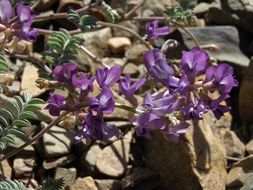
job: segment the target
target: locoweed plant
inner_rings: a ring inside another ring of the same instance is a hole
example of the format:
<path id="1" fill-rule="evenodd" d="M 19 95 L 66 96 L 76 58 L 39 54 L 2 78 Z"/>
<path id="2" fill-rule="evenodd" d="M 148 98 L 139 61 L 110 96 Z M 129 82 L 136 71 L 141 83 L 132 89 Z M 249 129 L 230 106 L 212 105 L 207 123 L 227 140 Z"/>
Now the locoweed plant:
<path id="1" fill-rule="evenodd" d="M 114 112 L 115 108 L 124 109 L 130 113 L 129 118 L 132 122 L 137 135 L 152 139 L 152 131 L 159 131 L 166 139 L 176 142 L 180 141 L 180 136 L 188 132 L 190 128 L 189 121 L 202 119 L 204 114 L 211 110 L 218 119 L 231 108 L 221 103 L 227 99 L 232 88 L 239 85 L 234 76 L 233 68 L 225 63 L 217 65 L 210 65 L 210 57 L 194 37 L 181 23 L 190 24 L 196 19 L 191 9 L 195 4 L 184 0 L 180 6 L 165 8 L 165 16 L 153 19 L 133 16 L 136 11 L 144 1 L 125 14 L 119 13 L 103 1 L 97 1 L 90 3 L 88 7 L 77 10 L 70 9 L 68 12 L 46 16 L 36 15 L 34 9 L 41 2 L 18 1 L 0 0 L 0 92 L 5 93 L 6 86 L 10 85 L 14 78 L 9 72 L 9 68 L 6 62 L 6 56 L 11 56 L 30 61 L 44 69 L 50 77 L 37 79 L 37 85 L 41 88 L 64 89 L 68 94 L 50 93 L 46 108 L 52 116 L 57 117 L 49 126 L 41 131 L 26 143 L 17 149 L 4 156 L 2 160 L 9 158 L 41 137 L 49 128 L 63 120 L 65 115 L 70 114 L 76 117 L 81 127 L 74 135 L 77 142 L 84 138 L 87 139 L 104 141 L 120 137 L 121 132 L 115 125 L 106 122 L 105 116 Z M 131 34 L 148 48 L 143 57 L 146 70 L 146 74 L 135 81 L 127 74 L 122 77 L 122 67 L 114 65 L 109 67 L 82 45 L 86 40 L 72 34 L 96 30 L 104 27 L 109 27 L 121 29 Z M 31 126 L 31 120 L 38 119 L 36 112 L 45 101 L 38 98 L 33 98 L 24 92 L 24 96 L 14 96 L 12 102 L 0 109 L 0 151 L 4 150 L 9 144 L 15 144 L 14 136 L 27 137 L 21 128 Z M 161 49 L 153 48 L 154 40 L 161 36 L 167 36 L 175 26 L 184 28 L 193 39 L 197 46 L 187 51 L 183 51 L 180 61 L 172 61 L 165 53 L 168 47 L 168 40 Z M 20 40 L 35 42 L 39 35 L 49 35 L 47 40 L 43 58 L 39 59 L 30 54 L 21 55 L 16 51 Z M 68 20 L 78 28 L 73 31 L 69 31 L 65 29 L 60 29 L 56 31 L 36 28 L 32 27 L 31 23 L 60 18 Z M 94 61 L 101 64 L 101 67 L 97 68 L 94 73 L 85 72 L 77 63 L 76 56 L 79 51 L 86 54 Z M 141 36 L 130 29 L 123 26 L 118 22 L 127 20 L 146 21 L 146 37 Z M 19 181 L 9 179 L 0 183 L 0 189 L 21 190 L 26 189 Z M 62 179 L 56 180 L 48 179 L 39 189 L 44 190 L 61 189 L 64 183 Z M 103 15 L 106 22 L 87 14 L 87 9 L 97 6 Z M 142 102 L 137 101 L 135 93 L 145 85 L 146 91 Z M 117 102 L 118 92 L 128 101 L 130 105 L 123 105 Z M 214 99 L 211 94 L 219 94 Z M 93 92 L 97 85 L 98 93 Z M 160 20 L 167 24 L 162 26 Z M 115 93 L 116 86 L 119 91 Z M 119 3 L 125 4 L 123 0 Z"/>

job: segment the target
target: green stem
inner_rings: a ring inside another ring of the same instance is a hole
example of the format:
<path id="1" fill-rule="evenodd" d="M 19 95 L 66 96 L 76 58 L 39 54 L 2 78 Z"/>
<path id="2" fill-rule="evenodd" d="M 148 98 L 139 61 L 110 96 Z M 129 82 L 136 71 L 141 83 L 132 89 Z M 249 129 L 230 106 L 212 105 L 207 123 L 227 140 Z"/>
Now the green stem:
<path id="1" fill-rule="evenodd" d="M 115 107 L 121 109 L 122 109 L 129 112 L 133 113 L 137 113 L 137 111 L 132 107 L 117 103 L 115 103 Z"/>

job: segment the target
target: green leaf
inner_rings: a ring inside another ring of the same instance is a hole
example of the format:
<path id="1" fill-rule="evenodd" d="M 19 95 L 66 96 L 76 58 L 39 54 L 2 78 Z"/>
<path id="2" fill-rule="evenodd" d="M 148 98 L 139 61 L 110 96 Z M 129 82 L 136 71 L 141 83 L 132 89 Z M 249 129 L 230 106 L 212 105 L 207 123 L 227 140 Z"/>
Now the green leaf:
<path id="1" fill-rule="evenodd" d="M 24 132 L 17 128 L 12 128 L 8 130 L 8 133 L 11 134 L 18 136 L 24 139 L 24 138 L 28 137 L 27 136 Z"/>
<path id="2" fill-rule="evenodd" d="M 11 112 L 4 108 L 2 108 L 1 110 L 0 108 L 0 113 L 3 117 L 8 119 L 12 121 L 14 120 L 14 118 Z"/>
<path id="3" fill-rule="evenodd" d="M 28 103 L 29 105 L 36 104 L 43 104 L 46 102 L 43 100 L 38 98 L 35 98 L 31 99 Z"/>
<path id="4" fill-rule="evenodd" d="M 24 111 L 23 113 L 19 115 L 19 118 L 22 119 L 38 119 L 37 115 L 34 113 L 30 111 Z"/>
<path id="5" fill-rule="evenodd" d="M 4 54 L 3 52 L 0 52 L 0 73 L 4 74 L 8 72 L 9 70 L 9 68 L 7 64 L 5 59 Z"/>
<path id="6" fill-rule="evenodd" d="M 36 111 L 41 110 L 41 107 L 33 104 L 32 105 L 28 105 L 24 107 L 24 111 Z"/>
<path id="7" fill-rule="evenodd" d="M 22 98 L 19 96 L 14 96 L 14 98 L 16 101 L 19 107 L 20 112 L 21 111 L 23 107 L 24 103 Z"/>
<path id="8" fill-rule="evenodd" d="M 44 60 L 45 60 L 50 64 L 54 65 L 58 65 L 68 63 L 74 60 L 77 53 L 80 45 L 83 44 L 84 40 L 79 37 L 75 36 L 70 36 L 67 30 L 63 29 L 59 29 L 61 30 L 52 34 L 49 38 L 47 42 L 47 44 L 49 48 L 44 54 Z"/>
<path id="9" fill-rule="evenodd" d="M 0 123 L 4 124 L 2 125 L 8 128 L 9 127 L 9 123 L 7 121 L 4 117 L 0 116 Z"/>
<path id="10" fill-rule="evenodd" d="M 107 21 L 113 23 L 117 22 L 115 21 L 119 19 L 119 16 L 117 12 L 115 11 L 117 10 L 113 10 L 109 5 L 104 2 L 103 1 L 101 8 L 101 9 L 105 16 Z"/>
<path id="11" fill-rule="evenodd" d="M 15 144 L 15 140 L 9 135 L 2 137 L 1 139 L 4 143 L 9 144 Z"/>
<path id="12" fill-rule="evenodd" d="M 13 126 L 26 127 L 31 126 L 31 123 L 24 120 L 18 119 L 13 122 Z"/>

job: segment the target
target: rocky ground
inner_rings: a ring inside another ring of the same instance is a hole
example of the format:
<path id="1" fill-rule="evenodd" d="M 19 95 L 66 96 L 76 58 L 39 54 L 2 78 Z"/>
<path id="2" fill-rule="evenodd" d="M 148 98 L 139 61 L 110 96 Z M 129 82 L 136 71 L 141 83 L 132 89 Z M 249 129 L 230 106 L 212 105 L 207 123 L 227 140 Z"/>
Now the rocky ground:
<path id="1" fill-rule="evenodd" d="M 93 142 L 82 140 L 79 144 L 74 143 L 73 136 L 76 129 L 74 117 L 70 116 L 65 121 L 54 127 L 37 142 L 29 146 L 12 158 L 2 163 L 2 174 L 7 177 L 17 179 L 34 188 L 49 176 L 56 178 L 64 177 L 66 189 L 75 190 L 154 190 L 159 189 L 187 190 L 210 189 L 221 190 L 225 189 L 234 190 L 253 190 L 253 61 L 249 61 L 253 53 L 253 0 L 236 1 L 232 0 L 200 0 L 194 11 L 198 18 L 197 26 L 189 28 L 201 44 L 216 44 L 221 50 L 214 52 L 209 52 L 214 62 L 227 62 L 233 66 L 240 86 L 232 91 L 230 102 L 226 103 L 232 107 L 232 112 L 224 115 L 219 121 L 210 113 L 206 114 L 203 120 L 199 122 L 192 122 L 190 132 L 182 138 L 178 144 L 165 140 L 160 134 L 156 133 L 151 141 L 136 137 L 131 127 L 127 113 L 119 110 L 106 118 L 106 120 L 115 124 L 121 129 L 124 134 L 122 138 L 111 142 Z M 85 38 L 85 47 L 107 64 L 124 66 L 123 74 L 127 73 L 136 78 L 145 73 L 142 56 L 147 49 L 139 43 L 128 33 L 115 29 L 106 28 L 95 32 L 84 33 L 79 35 Z M 38 68 L 31 63 L 17 59 L 10 59 L 9 63 L 13 72 L 16 76 L 15 81 L 9 89 L 8 96 L 0 94 L 0 106 L 4 106 L 11 100 L 11 96 L 21 94 L 25 91 L 30 93 L 35 97 L 47 99 L 50 90 L 42 90 L 36 87 L 35 80 L 39 78 Z M 195 46 L 192 41 L 182 30 L 176 30 L 165 39 L 161 38 L 154 43 L 159 47 L 165 40 L 171 38 L 179 41 L 181 47 L 168 51 L 168 57 L 177 58 L 181 55 L 181 50 Z M 175 5 L 176 0 L 147 0 L 143 7 L 139 10 L 143 16 L 159 16 L 165 6 Z M 45 109 L 38 113 L 40 121 L 34 121 L 33 126 L 24 129 L 31 137 L 54 119 Z M 39 11 L 48 14 L 53 10 L 62 11 L 67 3 L 79 4 L 71 0 L 51 1 L 44 0 L 43 6 L 39 7 Z M 122 24 L 143 35 L 144 24 L 131 21 L 122 22 Z M 80 65 L 84 67 L 88 63 L 92 65 L 91 71 L 98 65 L 85 55 L 80 53 L 79 58 Z M 33 46 L 34 50 L 38 52 L 42 50 L 44 43 L 42 37 Z M 17 139 L 17 145 L 9 148 L 7 152 L 24 143 L 24 139 Z M 57 21 L 53 24 L 62 27 L 70 26 L 62 21 Z M 129 7 L 135 5 L 138 1 L 128 0 Z M 127 104 L 123 98 L 118 97 L 118 101 Z M 50 23 L 39 23 L 45 27 Z M 140 91 L 140 96 L 144 93 Z"/>

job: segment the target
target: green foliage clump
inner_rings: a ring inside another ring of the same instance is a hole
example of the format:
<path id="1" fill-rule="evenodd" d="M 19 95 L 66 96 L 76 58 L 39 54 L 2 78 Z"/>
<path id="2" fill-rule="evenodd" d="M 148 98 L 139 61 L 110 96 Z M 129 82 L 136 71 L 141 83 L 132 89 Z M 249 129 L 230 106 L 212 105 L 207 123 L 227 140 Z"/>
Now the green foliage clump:
<path id="1" fill-rule="evenodd" d="M 29 119 L 37 119 L 37 115 L 34 112 L 41 109 L 39 105 L 39 104 L 43 104 L 45 102 L 42 100 L 37 98 L 33 98 L 29 95 L 28 94 L 24 94 L 24 98 L 23 98 L 19 96 L 14 96 L 15 101 L 13 101 L 6 107 L 8 108 L 1 108 L 0 111 L 0 151 L 4 150 L 9 144 L 15 144 L 15 140 L 12 135 L 17 136 L 22 138 L 26 138 L 27 135 L 19 128 L 22 127 L 26 127 L 31 126 Z"/>
<path id="2" fill-rule="evenodd" d="M 4 181 L 1 181 L 0 184 L 0 190 L 28 190 L 22 183 L 16 180 L 12 180 L 8 179 Z"/>
<path id="3" fill-rule="evenodd" d="M 61 65 L 65 63 L 69 63 L 75 59 L 75 56 L 78 52 L 79 46 L 83 44 L 84 40 L 77 36 L 71 36 L 66 29 L 62 29 L 61 30 L 54 33 L 50 36 L 47 42 L 47 46 L 50 48 L 45 52 L 44 56 L 44 60 L 51 65 Z"/>
<path id="4" fill-rule="evenodd" d="M 68 20 L 74 24 L 83 31 L 88 31 L 97 27 L 96 22 L 97 22 L 97 18 L 93 16 L 89 15 L 80 15 L 75 11 L 71 9 L 70 9 L 68 13 Z"/>
<path id="5" fill-rule="evenodd" d="M 43 182 L 42 187 L 39 188 L 39 190 L 61 190 L 64 186 L 65 182 L 64 184 L 64 180 L 63 178 L 55 179 L 49 178 L 47 179 Z"/>
<path id="6" fill-rule="evenodd" d="M 197 3 L 196 0 L 181 0 L 179 6 L 171 7 L 166 8 L 165 13 L 169 22 L 174 21 L 172 22 L 177 22 L 179 21 L 187 23 L 185 24 L 190 24 L 196 20 L 196 19 L 195 15 L 194 15 L 192 10 Z"/>

